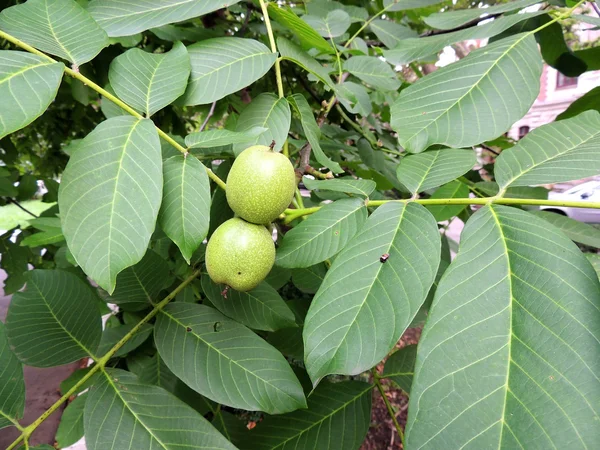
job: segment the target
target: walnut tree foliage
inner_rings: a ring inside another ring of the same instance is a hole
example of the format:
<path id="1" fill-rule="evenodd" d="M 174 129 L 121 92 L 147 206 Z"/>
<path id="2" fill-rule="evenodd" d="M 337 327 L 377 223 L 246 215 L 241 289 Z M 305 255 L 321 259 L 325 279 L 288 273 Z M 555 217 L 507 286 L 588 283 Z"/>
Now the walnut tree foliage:
<path id="1" fill-rule="evenodd" d="M 62 398 L 49 409 L 49 414 L 77 395 L 64 412 L 56 438 L 59 449 L 85 437 L 88 449 L 359 449 L 370 425 L 372 395 L 386 377 L 410 396 L 406 429 L 397 428 L 406 449 L 587 449 L 600 443 L 600 287 L 597 256 L 580 249 L 600 248 L 598 229 L 530 207 L 556 204 L 542 185 L 600 175 L 600 108 L 596 91 L 585 96 L 555 120 L 515 143 L 504 134 L 527 113 L 538 95 L 543 63 L 572 78 L 600 68 L 600 47 L 571 50 L 563 25 L 599 26 L 590 4 L 571 0 L 492 2 L 433 0 L 363 0 L 290 2 L 191 0 L 27 0 L 0 4 L 0 212 L 19 211 L 25 217 L 0 236 L 1 267 L 8 273 L 4 291 L 13 295 L 5 323 L 0 323 L 0 428 L 17 427 L 22 434 L 8 449 L 23 447 L 47 413 L 28 426 L 21 425 L 25 401 L 23 366 L 50 367 L 87 358 L 91 362 L 62 383 Z M 293 202 L 271 226 L 277 247 L 275 265 L 266 279 L 250 292 L 237 292 L 212 282 L 204 267 L 205 244 L 219 225 L 234 216 L 225 196 L 227 173 L 239 152 L 254 144 L 270 145 L 292 160 L 299 185 Z M 472 39 L 489 39 L 488 44 L 441 68 L 433 66 L 442 50 Z M 418 347 L 395 348 L 408 327 L 424 327 Z M 449 219 L 466 223 L 458 246 L 445 234 Z M 567 202 L 570 207 L 600 208 L 600 203 Z M 386 360 L 382 373 L 373 368 Z"/>

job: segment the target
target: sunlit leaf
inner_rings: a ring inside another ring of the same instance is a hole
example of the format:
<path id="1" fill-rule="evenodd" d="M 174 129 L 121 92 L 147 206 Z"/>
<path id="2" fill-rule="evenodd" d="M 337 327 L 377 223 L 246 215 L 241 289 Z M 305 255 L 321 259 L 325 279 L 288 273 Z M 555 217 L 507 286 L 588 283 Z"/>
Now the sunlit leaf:
<path id="1" fill-rule="evenodd" d="M 600 411 L 600 382 L 598 378 L 600 343 L 600 285 L 597 275 L 576 246 L 552 225 L 522 210 L 501 206 L 485 206 L 471 218 L 462 232 L 459 252 L 440 282 L 420 342 L 410 399 L 406 444 L 408 448 L 585 448 L 594 447 L 600 436 L 596 418 Z"/>

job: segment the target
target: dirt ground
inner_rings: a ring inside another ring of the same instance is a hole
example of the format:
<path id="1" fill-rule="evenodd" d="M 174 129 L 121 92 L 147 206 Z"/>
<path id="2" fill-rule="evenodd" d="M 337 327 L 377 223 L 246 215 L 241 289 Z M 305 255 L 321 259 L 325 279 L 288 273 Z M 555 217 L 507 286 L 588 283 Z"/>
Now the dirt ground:
<path id="1" fill-rule="evenodd" d="M 378 391 L 374 389 L 371 422 L 370 428 L 364 443 L 359 450 L 397 450 L 403 448 L 401 442 L 394 425 L 389 415 L 385 404 Z M 396 412 L 396 417 L 403 430 L 406 424 L 408 404 L 408 397 L 388 380 L 382 380 L 388 399 Z M 421 334 L 421 328 L 410 328 L 405 333 L 397 345 L 398 348 L 417 343 Z M 378 367 L 378 371 L 381 373 L 383 369 L 383 362 Z"/>

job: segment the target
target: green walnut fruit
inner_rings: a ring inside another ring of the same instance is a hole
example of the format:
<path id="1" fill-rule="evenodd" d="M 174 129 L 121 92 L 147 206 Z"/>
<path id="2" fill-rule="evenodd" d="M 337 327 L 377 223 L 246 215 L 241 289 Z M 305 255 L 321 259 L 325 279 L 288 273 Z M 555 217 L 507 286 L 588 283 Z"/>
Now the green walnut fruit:
<path id="1" fill-rule="evenodd" d="M 249 223 L 239 218 L 232 218 L 221 225 L 215 230 L 208 243 L 205 257 L 206 267 L 209 275 L 214 282 L 224 284 L 238 291 L 247 291 L 256 287 L 269 273 L 275 261 L 275 247 L 271 234 L 265 226 Z"/>
<path id="2" fill-rule="evenodd" d="M 226 196 L 230 207 L 237 215 L 249 222 L 257 224 L 268 224 L 279 216 L 290 204 L 294 195 L 296 184 L 295 172 L 291 163 L 283 154 L 275 152 L 269 147 L 262 145 L 256 145 L 246 149 L 235 159 L 227 178 Z"/>

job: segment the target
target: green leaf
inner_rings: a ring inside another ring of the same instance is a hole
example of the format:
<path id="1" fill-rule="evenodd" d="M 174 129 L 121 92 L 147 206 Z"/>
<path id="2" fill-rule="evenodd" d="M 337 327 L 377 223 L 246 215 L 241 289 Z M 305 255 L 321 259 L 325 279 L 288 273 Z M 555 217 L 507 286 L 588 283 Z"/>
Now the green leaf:
<path id="1" fill-rule="evenodd" d="M 280 416 L 271 416 L 266 418 L 248 433 L 250 439 L 242 444 L 242 449 L 252 450 L 299 449 L 314 449 L 343 450 L 358 449 L 363 441 L 370 426 L 372 390 L 374 385 L 359 381 L 349 380 L 336 383 L 324 382 L 311 393 L 308 400 L 308 409 Z"/>
<path id="2" fill-rule="evenodd" d="M 599 354 L 600 350 L 600 316 L 599 312 L 600 284 L 592 267 L 574 244 L 550 224 L 522 210 L 496 205 L 482 207 L 469 221 L 462 232 L 459 252 L 442 279 L 421 338 L 410 399 L 406 448 L 593 448 L 600 437 L 597 420 L 600 410 Z"/>
<path id="3" fill-rule="evenodd" d="M 35 247 L 58 243 L 64 241 L 59 218 L 52 217 L 51 218 L 42 217 L 29 221 L 29 225 L 42 231 L 43 232 L 32 234 L 21 241 L 21 245 L 31 247 Z"/>
<path id="4" fill-rule="evenodd" d="M 371 22 L 369 26 L 371 30 L 384 45 L 389 48 L 395 48 L 402 40 L 403 46 L 405 41 L 418 36 L 417 32 L 405 26 L 401 25 L 389 20 L 376 19 Z"/>
<path id="5" fill-rule="evenodd" d="M 205 274 L 202 278 L 202 289 L 214 307 L 225 315 L 250 328 L 258 330 L 273 331 L 283 328 L 296 327 L 295 318 L 293 313 L 275 289 L 265 282 L 260 283 L 255 289 L 247 292 L 239 292 L 231 289 L 225 295 L 221 294 L 226 286 L 214 283 L 206 274 Z"/>
<path id="6" fill-rule="evenodd" d="M 476 39 L 483 39 L 498 35 L 507 30 L 516 24 L 544 13 L 544 11 L 532 12 L 534 13 L 515 14 L 496 19 L 489 23 L 478 26 L 469 27 L 463 30 L 419 38 L 415 38 L 403 39 L 397 47 L 382 51 L 384 56 L 389 63 L 397 65 L 407 64 L 413 61 L 423 59 L 442 50 L 445 47 L 461 41 Z"/>
<path id="7" fill-rule="evenodd" d="M 236 156 L 249 146 L 260 144 L 269 146 L 275 140 L 275 145 L 274 149 L 277 151 L 281 150 L 290 128 L 291 118 L 291 113 L 288 101 L 284 98 L 278 98 L 277 95 L 270 93 L 262 93 L 255 98 L 242 112 L 239 116 L 235 131 L 240 132 L 246 132 L 256 127 L 267 128 L 267 131 L 254 138 L 250 138 L 244 143 L 235 143 L 233 149 Z"/>
<path id="8" fill-rule="evenodd" d="M 550 223 L 562 231 L 564 235 L 573 241 L 591 247 L 600 248 L 600 229 L 590 225 L 553 212 L 545 211 L 534 211 L 532 213 Z"/>
<path id="9" fill-rule="evenodd" d="M 600 17 L 596 17 L 587 15 L 576 14 L 572 14 L 570 18 L 575 19 L 584 22 L 588 24 L 594 25 L 599 28 L 600 25 Z"/>
<path id="10" fill-rule="evenodd" d="M 9 307 L 6 322 L 6 331 L 12 350 L 24 364 L 35 367 L 51 367 L 69 363 L 89 356 L 93 357 L 100 341 L 102 330 L 97 298 L 89 285 L 73 274 L 58 270 L 33 270 L 28 273 L 27 286 L 25 291 L 15 293 Z"/>
<path id="11" fill-rule="evenodd" d="M 442 2 L 444 0 L 383 0 L 384 7 L 389 8 L 386 10 L 391 12 L 396 11 L 400 11 L 413 9 L 424 8 L 428 6 L 434 5 Z M 395 4 L 392 6 L 390 5 Z"/>
<path id="12" fill-rule="evenodd" d="M 600 278 L 600 255 L 597 254 L 585 253 L 585 255 L 590 263 L 591 263 L 594 269 Z"/>
<path id="13" fill-rule="evenodd" d="M 183 27 L 172 25 L 164 25 L 157 28 L 152 28 L 150 31 L 160 39 L 172 42 L 183 41 L 197 42 L 203 40 L 216 37 L 218 36 L 218 32 L 212 29 L 202 28 L 199 26 L 193 26 Z"/>
<path id="14" fill-rule="evenodd" d="M 83 419 L 84 409 L 87 397 L 87 393 L 77 396 L 72 402 L 68 404 L 62 414 L 55 438 L 60 448 L 65 448 L 74 444 L 84 436 L 84 426 Z"/>
<path id="15" fill-rule="evenodd" d="M 308 49 L 315 48 L 320 52 L 329 54 L 334 53 L 333 47 L 311 27 L 301 19 L 290 9 L 286 7 L 280 7 L 276 2 L 268 2 L 268 12 L 272 19 L 291 31 L 299 40 L 303 47 Z"/>
<path id="16" fill-rule="evenodd" d="M 305 220 L 286 233 L 277 251 L 275 264 L 282 267 L 294 268 L 299 267 L 310 267 L 335 255 L 351 240 L 362 227 L 367 219 L 367 208 L 363 199 L 354 198 L 352 199 L 342 199 L 324 206 Z"/>
<path id="17" fill-rule="evenodd" d="M 117 286 L 113 294 L 105 299 L 108 303 L 113 303 L 117 305 L 122 309 L 126 311 L 138 311 L 149 307 L 157 300 L 158 295 L 164 286 L 166 273 L 167 275 L 169 271 L 169 264 L 153 250 L 148 250 L 140 262 L 122 271 L 117 278 Z"/>
<path id="18" fill-rule="evenodd" d="M 572 118 L 584 112 L 584 111 L 593 110 L 600 112 L 600 86 L 599 86 L 592 89 L 576 100 L 564 111 L 556 117 L 556 121 Z"/>
<path id="19" fill-rule="evenodd" d="M 6 334 L 5 325 L 0 320 L 0 366 L 2 369 L 0 372 L 0 429 L 14 425 L 19 419 L 23 417 L 25 404 L 25 384 L 22 364 L 9 348 L 9 343 Z"/>
<path id="20" fill-rule="evenodd" d="M 198 105 L 211 103 L 248 86 L 264 76 L 274 63 L 277 55 L 260 42 L 254 40 L 234 37 L 219 37 L 221 38 L 208 39 L 188 47 L 192 70 L 189 83 L 182 101 L 186 105 Z"/>
<path id="21" fill-rule="evenodd" d="M 138 48 L 131 49 L 116 57 L 111 63 L 109 73 L 110 84 L 119 98 L 140 112 L 149 117 L 174 101 L 185 92 L 188 78 L 190 74 L 190 58 L 187 53 L 186 47 L 178 41 L 169 52 L 161 54 L 149 53 Z"/>
<path id="22" fill-rule="evenodd" d="M 501 40 L 471 53 L 465 58 L 453 64 L 444 67 L 421 79 L 401 92 L 399 98 L 392 106 L 391 126 L 398 134 L 400 143 L 408 152 L 419 153 L 434 144 L 442 144 L 451 147 L 468 147 L 499 136 L 509 129 L 512 124 L 525 115 L 539 93 L 542 63 L 534 37 L 529 33 L 523 33 Z"/>
<path id="23" fill-rule="evenodd" d="M 290 280 L 291 276 L 291 270 L 277 266 L 273 266 L 270 272 L 265 279 L 268 284 L 276 290 L 278 290 L 286 284 Z"/>
<path id="24" fill-rule="evenodd" d="M 397 176 L 401 183 L 414 194 L 420 192 L 442 185 L 462 175 L 470 170 L 477 162 L 476 156 L 474 152 L 470 150 L 450 149 L 431 151 L 413 155 L 409 155 L 401 159 L 396 171 Z"/>
<path id="25" fill-rule="evenodd" d="M 139 32 L 171 23 L 181 22 L 190 19 L 236 4 L 240 0 L 138 0 L 134 1 L 126 0 L 92 0 L 89 4 L 88 10 L 92 16 L 110 37 L 116 37 L 132 35 Z"/>
<path id="26" fill-rule="evenodd" d="M 389 357 L 385 363 L 384 370 L 382 376 L 384 378 L 389 378 L 406 393 L 409 394 L 414 372 L 415 361 L 417 356 L 417 344 L 413 345 L 409 345 L 395 352 Z"/>
<path id="27" fill-rule="evenodd" d="M 337 96 L 344 107 L 350 112 L 355 114 L 359 114 L 365 117 L 369 116 L 372 111 L 372 106 L 370 97 L 366 89 L 362 84 L 347 81 L 337 85 L 335 91 Z"/>
<path id="28" fill-rule="evenodd" d="M 0 14 L 0 29 L 20 40 L 42 51 L 67 60 L 77 66 L 81 65 L 91 60 L 105 47 L 109 45 L 108 36 L 83 7 L 73 0 L 28 0 L 27 2 L 3 10 Z"/>
<path id="29" fill-rule="evenodd" d="M 110 294 L 115 290 L 116 274 L 140 261 L 145 253 L 155 225 L 162 196 L 162 162 L 160 145 L 156 129 L 151 121 L 122 116 L 113 118 L 101 123 L 80 143 L 76 152 L 71 156 L 62 177 L 59 193 L 62 227 L 68 245 L 80 268 Z"/>
<path id="30" fill-rule="evenodd" d="M 382 90 L 397 90 L 401 84 L 392 68 L 385 62 L 376 57 L 366 56 L 354 56 L 344 62 L 343 66 L 344 70 L 349 72 L 374 88 Z"/>
<path id="31" fill-rule="evenodd" d="M 163 199 L 159 215 L 160 226 L 170 239 L 177 244 L 185 260 L 190 264 L 190 259 L 207 235 L 209 227 L 210 203 L 210 185 L 207 173 L 201 162 L 196 157 L 185 155 L 177 155 L 164 161 L 163 170 L 164 185 L 163 190 Z"/>
<path id="32" fill-rule="evenodd" d="M 440 237 L 436 221 L 425 208 L 417 204 L 387 203 L 379 208 L 371 215 L 362 229 L 335 259 L 312 303 L 307 316 L 304 329 L 305 363 L 313 384 L 328 374 L 357 374 L 374 366 L 393 348 L 420 308 L 435 278 L 440 259 Z M 385 263 L 379 262 L 383 254 L 390 255 Z"/>
<path id="33" fill-rule="evenodd" d="M 302 181 L 306 188 L 310 190 L 320 190 L 340 192 L 359 195 L 367 197 L 376 189 L 376 184 L 373 180 L 355 179 L 350 177 L 346 177 L 327 180 L 315 180 L 304 176 Z"/>
<path id="34" fill-rule="evenodd" d="M 205 419 L 193 409 L 171 394 L 159 387 L 141 383 L 134 374 L 118 369 L 106 369 L 102 374 L 101 382 L 90 389 L 84 412 L 84 428 L 87 448 L 91 450 L 104 450 L 108 448 L 115 450 L 128 450 L 133 448 L 174 450 L 184 447 L 197 449 L 224 450 L 235 450 L 234 446 L 230 443 Z"/>
<path id="35" fill-rule="evenodd" d="M 130 333 L 135 326 L 136 325 L 132 323 L 113 327 L 108 327 L 103 331 L 101 340 L 98 350 L 98 355 L 104 355 L 110 350 L 129 333 Z M 123 356 L 134 350 L 145 342 L 152 333 L 153 327 L 148 324 L 143 324 L 137 332 L 112 356 L 117 357 Z"/>
<path id="36" fill-rule="evenodd" d="M 518 10 L 534 4 L 539 3 L 539 0 L 518 0 L 520 1 L 509 2 L 483 8 L 470 8 L 461 10 L 447 11 L 432 14 L 424 18 L 425 23 L 431 27 L 446 30 L 454 29 L 482 16 L 487 15 L 498 14 Z"/>
<path id="37" fill-rule="evenodd" d="M 469 188 L 464 184 L 457 180 L 456 180 L 439 187 L 430 198 L 435 199 L 462 198 L 469 198 Z M 468 205 L 428 205 L 426 207 L 433 215 L 437 222 L 440 222 L 448 220 L 460 214 Z"/>
<path id="38" fill-rule="evenodd" d="M 155 340 L 158 351 L 171 371 L 193 389 L 205 396 L 225 405 L 253 411 L 258 410 L 273 414 L 283 413 L 306 407 L 305 399 L 302 388 L 285 359 L 279 352 L 241 324 L 235 322 L 213 309 L 204 305 L 173 303 L 162 310 L 155 325 Z M 199 361 L 206 362 L 199 365 Z"/>
<path id="39" fill-rule="evenodd" d="M 598 174 L 600 170 L 600 158 L 597 150 L 600 143 L 600 113 L 596 111 L 587 111 L 574 118 L 548 124 L 535 129 L 510 149 L 503 151 L 496 161 L 495 168 L 495 177 L 500 187 L 504 189 L 509 186 L 526 186 L 560 182 L 583 178 Z"/>
<path id="40" fill-rule="evenodd" d="M 120 116 L 129 116 L 130 114 L 119 106 L 114 103 L 110 100 L 102 96 L 100 103 L 101 110 L 105 117 L 109 119 Z M 117 96 L 113 88 L 108 83 L 104 88 L 106 91 L 115 96 Z M 77 145 L 82 141 L 78 140 Z"/>
<path id="41" fill-rule="evenodd" d="M 301 291 L 309 294 L 313 294 L 317 292 L 323 281 L 327 272 L 325 264 L 321 263 L 310 267 L 294 269 L 292 272 L 292 283 Z"/>
<path id="42" fill-rule="evenodd" d="M 243 132 L 239 132 L 222 129 L 209 130 L 200 132 L 192 133 L 185 138 L 185 143 L 188 148 L 207 148 L 211 149 L 216 147 L 246 142 L 249 138 L 257 137 L 268 130 L 262 127 L 255 127 Z"/>
<path id="43" fill-rule="evenodd" d="M 532 187 L 526 186 L 524 187 L 512 187 L 507 189 L 504 195 L 505 198 L 537 199 L 543 200 L 548 199 L 548 189 L 541 187 Z M 475 186 L 479 191 L 484 193 L 489 196 L 496 196 L 499 192 L 499 187 L 497 183 L 493 182 L 476 182 Z"/>
<path id="44" fill-rule="evenodd" d="M 332 81 L 328 70 L 312 57 L 295 44 L 287 39 L 280 37 L 277 40 L 277 46 L 282 60 L 288 60 L 293 62 L 312 74 L 316 77 L 332 90 L 333 90 L 337 87 Z"/>
<path id="45" fill-rule="evenodd" d="M 350 16 L 343 10 L 337 9 L 327 13 L 325 17 L 314 16 L 312 15 L 306 15 L 302 16 L 302 20 L 312 27 L 318 34 L 324 37 L 334 38 L 342 35 L 347 31 L 351 24 Z"/>
<path id="46" fill-rule="evenodd" d="M 12 179 L 2 177 L 4 178 L 0 178 L 0 196 L 5 197 L 16 197 L 18 194 L 18 190 L 14 183 Z"/>
<path id="47" fill-rule="evenodd" d="M 10 51 L 0 50 L 0 96 L 3 100 L 0 104 L 0 139 L 9 134 L 24 127 L 32 122 L 44 112 L 55 97 L 62 78 L 64 67 L 63 63 L 53 62 L 39 56 L 19 51 Z"/>
<path id="48" fill-rule="evenodd" d="M 287 98 L 289 103 L 300 116 L 302 127 L 311 146 L 314 157 L 321 165 L 328 168 L 335 173 L 341 173 L 343 171 L 339 164 L 328 158 L 321 148 L 319 140 L 321 136 L 321 131 L 313 115 L 312 109 L 305 98 L 302 94 L 295 94 Z"/>

